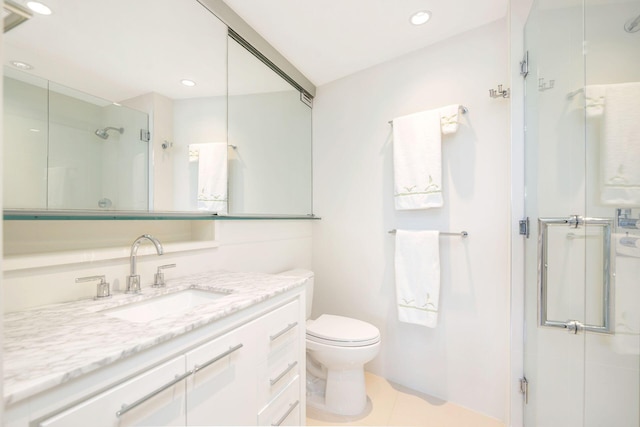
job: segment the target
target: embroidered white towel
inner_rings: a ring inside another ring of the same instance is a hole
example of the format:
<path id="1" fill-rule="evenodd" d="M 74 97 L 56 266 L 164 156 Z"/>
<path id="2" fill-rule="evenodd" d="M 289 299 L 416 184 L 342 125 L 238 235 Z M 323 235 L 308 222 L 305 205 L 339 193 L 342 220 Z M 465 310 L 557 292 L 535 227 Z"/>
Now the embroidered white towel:
<path id="1" fill-rule="evenodd" d="M 194 155 L 193 151 L 197 149 L 198 171 L 198 189 L 197 202 L 198 210 L 226 213 L 227 209 L 227 143 L 204 143 L 202 144 L 192 144 L 189 146 L 190 158 Z"/>
<path id="2" fill-rule="evenodd" d="M 440 284 L 439 231 L 419 231 L 397 230 L 396 235 L 395 262 L 395 277 L 396 297 L 399 321 L 422 325 L 433 328 L 437 325 Z"/>
<path id="3" fill-rule="evenodd" d="M 439 110 L 441 122 L 441 130 L 444 135 L 453 133 L 457 132 L 458 128 L 458 118 L 460 106 L 459 104 L 453 104 L 440 108 Z"/>
<path id="4" fill-rule="evenodd" d="M 606 85 L 606 105 L 603 118 L 601 142 L 602 181 L 601 202 L 606 205 L 627 206 L 636 206 L 640 204 L 640 119 L 640 82 Z"/>
<path id="5" fill-rule="evenodd" d="M 440 112 L 436 109 L 421 112 L 393 119 L 393 145 L 394 167 L 394 192 L 395 208 L 399 210 L 422 209 L 437 207 L 441 207 L 443 203 L 441 184 L 441 131 Z"/>

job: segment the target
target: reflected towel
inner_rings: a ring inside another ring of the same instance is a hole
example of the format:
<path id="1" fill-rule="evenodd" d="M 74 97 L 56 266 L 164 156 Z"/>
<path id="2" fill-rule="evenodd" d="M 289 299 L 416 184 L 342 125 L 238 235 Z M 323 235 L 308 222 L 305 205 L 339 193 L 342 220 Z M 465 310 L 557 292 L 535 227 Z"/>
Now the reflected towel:
<path id="1" fill-rule="evenodd" d="M 198 167 L 198 191 L 197 202 L 198 210 L 226 213 L 227 207 L 227 143 L 206 143 L 202 144 L 192 144 L 189 146 L 190 158 L 195 155 L 193 151 L 197 151 Z"/>
<path id="2" fill-rule="evenodd" d="M 606 85 L 605 95 L 606 99 L 606 106 L 604 111 L 601 142 L 602 181 L 601 202 L 608 205 L 625 206 L 635 206 L 640 205 L 640 119 L 640 83 L 626 83 L 622 84 Z"/>
<path id="3" fill-rule="evenodd" d="M 396 235 L 395 262 L 395 277 L 396 297 L 399 321 L 421 325 L 433 328 L 437 326 L 438 305 L 440 286 L 439 232 L 435 231 L 417 231 L 397 230 Z"/>
<path id="4" fill-rule="evenodd" d="M 615 321 L 615 334 L 613 337 L 613 349 L 618 354 L 636 355 L 640 354 L 640 286 L 638 286 L 637 278 L 640 277 L 640 264 L 637 258 L 621 256 L 616 256 L 615 310 L 614 308 Z"/>
<path id="5" fill-rule="evenodd" d="M 441 189 L 441 130 L 440 115 L 438 110 L 429 110 L 393 119 L 393 141 L 394 173 L 395 177 L 394 190 L 395 208 L 399 210 L 422 209 L 440 207 L 444 204 Z"/>

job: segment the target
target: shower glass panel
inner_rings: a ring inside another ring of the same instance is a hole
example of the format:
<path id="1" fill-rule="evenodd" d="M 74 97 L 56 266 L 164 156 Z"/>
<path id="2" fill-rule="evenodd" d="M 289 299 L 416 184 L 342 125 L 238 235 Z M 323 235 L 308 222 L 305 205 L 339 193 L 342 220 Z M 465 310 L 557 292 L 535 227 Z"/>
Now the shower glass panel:
<path id="1" fill-rule="evenodd" d="M 525 81 L 525 148 L 526 214 L 531 220 L 531 238 L 526 242 L 525 315 L 525 373 L 528 383 L 528 399 L 525 404 L 525 425 L 533 427 L 613 426 L 620 427 L 640 427 L 640 296 L 640 209 L 640 57 L 637 53 L 640 45 L 640 33 L 626 31 L 624 24 L 640 15 L 640 0 L 615 1 L 611 0 L 535 0 L 525 28 L 525 45 L 529 60 L 529 73 Z"/>
<path id="2" fill-rule="evenodd" d="M 4 208 L 46 209 L 47 199 L 47 174 L 48 110 L 47 81 L 33 76 L 26 76 L 22 79 L 13 78 L 6 72 L 3 80 L 4 102 L 3 139 L 3 172 L 4 176 L 3 197 Z"/>
<path id="3" fill-rule="evenodd" d="M 55 83 L 49 82 L 49 134 L 47 179 L 48 185 L 47 209 L 67 209 L 144 211 L 149 209 L 148 193 L 149 144 L 140 137 L 148 130 L 148 117 L 145 113 L 91 96 Z"/>
<path id="4" fill-rule="evenodd" d="M 149 144 L 142 138 L 148 130 L 148 115 L 133 109 L 106 101 L 49 81 L 22 73 L 5 70 L 4 93 L 5 124 L 4 131 L 4 208 L 17 209 L 145 211 L 149 209 Z"/>

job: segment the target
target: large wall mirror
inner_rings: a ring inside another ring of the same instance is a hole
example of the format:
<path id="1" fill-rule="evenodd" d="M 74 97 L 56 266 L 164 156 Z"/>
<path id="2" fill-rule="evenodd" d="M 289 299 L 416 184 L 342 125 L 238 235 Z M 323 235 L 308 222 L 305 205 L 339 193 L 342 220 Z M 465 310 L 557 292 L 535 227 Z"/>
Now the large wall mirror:
<path id="1" fill-rule="evenodd" d="M 67 0 L 52 4 L 52 15 L 36 15 L 4 34 L 4 208 L 16 212 L 71 212 L 73 216 L 103 212 L 151 214 L 158 217 L 165 213 L 278 216 L 311 214 L 311 110 L 298 90 L 228 36 L 227 26 L 195 0 L 109 0 Z"/>
<path id="2" fill-rule="evenodd" d="M 230 36 L 228 47 L 228 106 L 229 175 L 229 209 L 231 214 L 251 212 L 258 214 L 310 214 L 312 210 L 311 131 L 311 106 L 305 95 L 291 85 Z"/>

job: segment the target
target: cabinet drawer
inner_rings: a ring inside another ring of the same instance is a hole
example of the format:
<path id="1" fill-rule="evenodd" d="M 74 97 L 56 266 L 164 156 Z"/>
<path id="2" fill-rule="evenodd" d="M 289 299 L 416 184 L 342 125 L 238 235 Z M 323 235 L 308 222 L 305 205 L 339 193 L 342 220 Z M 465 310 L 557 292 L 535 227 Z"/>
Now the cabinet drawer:
<path id="1" fill-rule="evenodd" d="M 276 351 L 294 341 L 297 341 L 299 337 L 299 330 L 305 326 L 299 324 L 300 314 L 300 303 L 297 299 L 264 316 L 259 322 L 261 331 L 258 335 L 258 339 L 259 351 L 266 356 L 272 351 Z"/>
<path id="2" fill-rule="evenodd" d="M 299 375 L 302 368 L 299 358 L 299 350 L 298 342 L 294 341 L 283 347 L 271 352 L 266 360 L 260 363 L 258 369 L 258 383 L 257 387 L 258 393 L 258 401 L 259 407 L 266 405 L 288 385 L 292 379 Z"/>
<path id="3" fill-rule="evenodd" d="M 301 413 L 300 388 L 300 376 L 296 376 L 280 394 L 266 407 L 259 413 L 258 420 L 258 425 L 275 426 L 297 426 L 301 425 Z"/>
<path id="4" fill-rule="evenodd" d="M 41 421 L 38 425 L 42 427 L 75 426 L 85 425 L 98 426 L 127 426 L 134 425 L 138 426 L 167 425 L 177 426 L 185 424 L 185 399 L 184 378 L 185 372 L 184 357 L 180 356 L 145 372 L 127 381 L 66 410 L 54 416 Z"/>
<path id="5" fill-rule="evenodd" d="M 252 331 L 246 325 L 219 337 L 191 351 L 186 354 L 186 367 L 194 373 L 187 379 L 187 425 L 253 425 L 256 420 L 256 397 L 255 393 L 256 363 L 255 346 Z"/>

